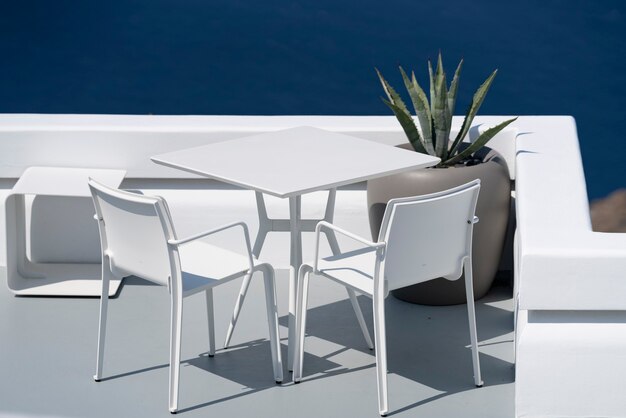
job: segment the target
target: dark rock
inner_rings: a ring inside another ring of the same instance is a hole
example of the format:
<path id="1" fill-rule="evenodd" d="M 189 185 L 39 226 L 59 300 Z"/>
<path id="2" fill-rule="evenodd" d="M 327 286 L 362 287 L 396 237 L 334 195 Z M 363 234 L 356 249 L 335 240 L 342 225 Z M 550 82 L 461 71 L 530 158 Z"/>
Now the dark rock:
<path id="1" fill-rule="evenodd" d="M 599 232 L 626 232 L 626 189 L 618 189 L 605 198 L 592 201 L 590 207 L 593 230 Z"/>

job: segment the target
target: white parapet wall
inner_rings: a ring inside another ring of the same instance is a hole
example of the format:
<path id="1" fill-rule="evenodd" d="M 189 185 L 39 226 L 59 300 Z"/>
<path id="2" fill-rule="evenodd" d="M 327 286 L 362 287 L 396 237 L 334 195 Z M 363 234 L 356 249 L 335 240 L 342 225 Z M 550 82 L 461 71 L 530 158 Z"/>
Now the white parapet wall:
<path id="1" fill-rule="evenodd" d="M 172 201 L 174 216 L 181 233 L 241 218 L 250 224 L 254 233 L 257 223 L 253 193 L 188 173 L 157 165 L 150 161 L 151 156 L 175 150 L 267 132 L 299 126 L 313 126 L 391 145 L 406 143 L 404 134 L 393 116 L 195 116 L 75 115 L 2 114 L 0 118 L 0 202 L 27 167 L 40 166 L 125 169 L 127 173 L 123 187 L 147 189 L 160 194 Z M 29 230 L 28 235 L 38 236 L 37 246 L 28 246 L 29 250 L 36 251 L 35 258 L 56 261 L 63 259 L 74 262 L 88 262 L 99 257 L 98 243 L 93 241 L 94 228 L 90 231 L 70 229 L 71 235 L 59 241 L 60 232 L 68 230 L 72 217 L 67 215 L 66 222 L 31 222 L 32 226 L 49 225 L 43 232 Z M 369 235 L 364 183 L 340 189 L 337 198 L 337 219 L 347 214 L 344 225 L 365 236 Z M 515 129 L 510 129 L 493 140 L 498 150 L 514 163 L 514 145 Z M 304 216 L 322 218 L 324 192 L 304 197 Z M 270 237 L 282 243 L 276 246 L 266 246 L 270 249 L 277 248 L 270 260 L 286 264 L 281 234 Z M 287 205 L 277 199 L 269 199 L 270 216 L 274 212 L 287 210 Z M 5 263 L 4 223 L 0 227 L 0 265 Z M 470 137 L 475 136 L 479 126 L 470 131 Z M 454 124 L 459 128 L 463 120 L 457 118 Z M 40 204 L 41 212 L 45 213 L 45 204 Z M 59 205 L 52 198 L 49 205 Z M 202 208 L 212 214 L 207 217 Z M 4 220 L 4 206 L 0 214 Z M 309 244 L 305 237 L 304 248 Z M 510 173 L 515 174 L 511 164 Z"/>
<path id="2" fill-rule="evenodd" d="M 26 167 L 36 165 L 47 165 L 71 167 L 85 165 L 98 168 L 121 168 L 127 170 L 127 178 L 199 178 L 193 175 L 154 164 L 148 157 L 169 151 L 299 126 L 312 126 L 386 143 L 397 144 L 404 141 L 402 132 L 392 117 L 382 116 L 355 117 L 333 116 L 177 116 L 95 115 L 16 115 L 5 114 L 0 116 L 0 146 L 3 151 L 0 155 L 0 178 L 18 178 Z"/>

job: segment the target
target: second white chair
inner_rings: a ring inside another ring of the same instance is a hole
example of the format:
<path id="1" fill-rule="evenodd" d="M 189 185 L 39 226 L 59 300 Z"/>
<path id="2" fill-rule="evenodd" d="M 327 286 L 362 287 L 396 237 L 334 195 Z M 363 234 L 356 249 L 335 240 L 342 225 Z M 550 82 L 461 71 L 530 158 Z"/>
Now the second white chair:
<path id="1" fill-rule="evenodd" d="M 479 220 L 475 216 L 475 209 L 481 182 L 477 180 L 440 193 L 390 200 L 386 209 L 377 242 L 372 242 L 325 222 L 320 222 L 316 230 L 317 238 L 315 258 L 313 264 L 303 264 L 299 271 L 296 318 L 296 337 L 293 381 L 298 384 L 302 375 L 308 285 L 310 273 L 323 276 L 350 287 L 359 293 L 372 297 L 378 389 L 379 413 L 384 416 L 388 413 L 386 340 L 384 301 L 389 291 L 441 277 L 451 280 L 458 280 L 464 273 L 467 300 L 474 380 L 475 386 L 482 386 L 478 352 L 472 277 L 471 250 L 473 225 Z M 319 239 L 320 233 L 325 227 L 363 244 L 359 249 L 325 258 L 319 258 Z"/>
<path id="2" fill-rule="evenodd" d="M 175 413 L 178 408 L 178 401 L 182 329 L 183 298 L 201 292 L 205 292 L 209 330 L 209 356 L 214 356 L 215 350 L 213 299 L 213 288 L 237 278 L 261 272 L 265 282 L 265 292 L 274 378 L 278 383 L 283 380 L 273 268 L 268 264 L 258 264 L 252 256 L 247 226 L 242 222 L 231 224 L 182 239 L 177 238 L 166 202 L 162 198 L 143 195 L 109 188 L 90 179 L 89 183 L 99 223 L 103 255 L 102 262 L 102 288 L 96 372 L 94 379 L 100 381 L 102 373 L 108 301 L 109 282 L 112 277 L 120 278 L 134 275 L 158 284 L 168 286 L 171 297 L 170 371 L 169 378 L 169 411 Z M 245 256 L 197 240 L 236 226 L 242 229 L 247 252 Z"/>

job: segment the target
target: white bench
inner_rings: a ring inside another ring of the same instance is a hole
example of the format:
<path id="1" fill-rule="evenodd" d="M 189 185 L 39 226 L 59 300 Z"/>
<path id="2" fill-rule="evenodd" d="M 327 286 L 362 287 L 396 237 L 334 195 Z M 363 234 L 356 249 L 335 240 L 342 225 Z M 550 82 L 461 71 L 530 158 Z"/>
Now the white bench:
<path id="1" fill-rule="evenodd" d="M 101 292 L 101 254 L 97 226 L 93 220 L 94 210 L 87 182 L 90 177 L 112 187 L 119 187 L 124 177 L 124 170 L 83 169 L 51 167 L 29 167 L 22 175 L 5 200 L 6 226 L 6 278 L 9 289 L 16 295 L 44 296 L 99 296 Z M 64 250 L 60 256 L 55 252 L 70 242 L 75 255 L 69 258 Z M 120 285 L 121 279 L 113 279 L 109 294 L 114 296 Z M 27 221 L 26 201 L 30 197 L 30 222 Z M 76 230 L 80 231 L 85 240 L 77 240 Z M 26 238 L 30 230 L 31 239 Z"/>

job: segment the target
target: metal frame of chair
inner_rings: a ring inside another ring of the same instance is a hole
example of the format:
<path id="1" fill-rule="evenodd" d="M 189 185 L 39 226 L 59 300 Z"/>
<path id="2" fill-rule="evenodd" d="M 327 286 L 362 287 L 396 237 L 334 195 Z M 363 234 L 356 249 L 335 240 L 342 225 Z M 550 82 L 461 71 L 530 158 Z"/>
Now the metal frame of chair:
<path id="1" fill-rule="evenodd" d="M 305 329 L 309 278 L 311 273 L 331 279 L 373 299 L 373 316 L 377 373 L 379 413 L 384 416 L 388 413 L 386 336 L 384 301 L 389 291 L 441 277 L 454 281 L 464 276 L 466 289 L 474 380 L 475 386 L 482 386 L 478 351 L 472 276 L 471 250 L 473 225 L 478 221 L 475 212 L 481 181 L 476 180 L 458 187 L 433 194 L 390 200 L 386 209 L 377 243 L 370 241 L 326 222 L 320 222 L 316 229 L 316 249 L 314 263 L 303 264 L 299 271 L 297 284 L 296 337 L 294 350 L 293 381 L 298 384 L 302 376 Z M 359 249 L 324 258 L 319 257 L 319 236 L 326 228 L 362 244 Z"/>
<path id="2" fill-rule="evenodd" d="M 102 283 L 96 372 L 93 378 L 97 381 L 101 380 L 102 374 L 108 305 L 109 283 L 111 279 L 134 275 L 168 287 L 171 297 L 171 323 L 169 393 L 169 411 L 175 413 L 178 408 L 182 329 L 183 299 L 199 292 L 205 292 L 209 333 L 209 356 L 215 355 L 214 315 L 213 308 L 213 288 L 240 277 L 252 276 L 256 272 L 261 272 L 264 278 L 266 302 L 274 377 L 278 384 L 283 379 L 273 267 L 266 263 L 258 263 L 252 255 L 247 225 L 241 221 L 203 232 L 181 239 L 177 238 L 166 201 L 160 197 L 148 196 L 110 188 L 90 179 L 89 184 L 94 202 L 100 233 L 102 249 Z M 214 246 L 198 239 L 232 228 L 241 228 L 247 252 L 246 256 Z"/>

